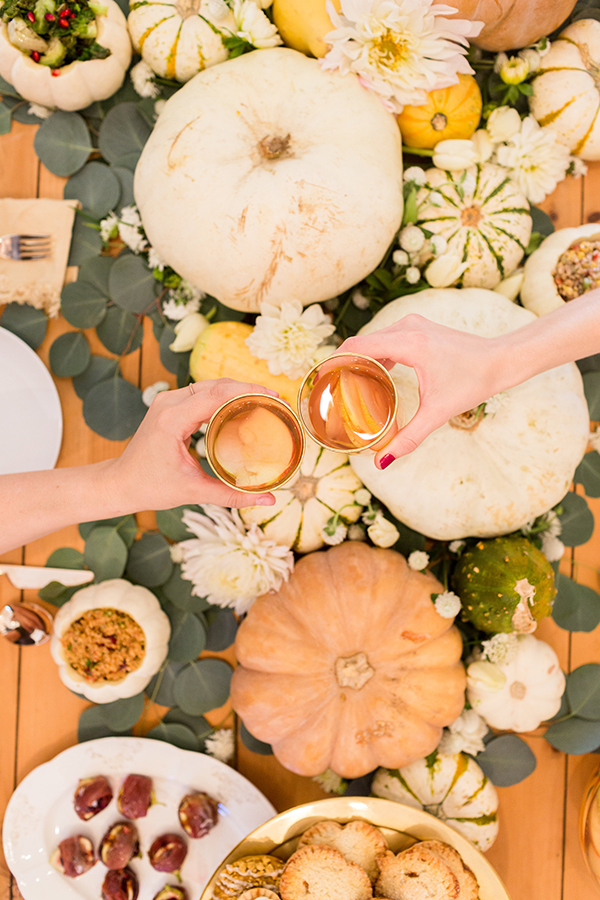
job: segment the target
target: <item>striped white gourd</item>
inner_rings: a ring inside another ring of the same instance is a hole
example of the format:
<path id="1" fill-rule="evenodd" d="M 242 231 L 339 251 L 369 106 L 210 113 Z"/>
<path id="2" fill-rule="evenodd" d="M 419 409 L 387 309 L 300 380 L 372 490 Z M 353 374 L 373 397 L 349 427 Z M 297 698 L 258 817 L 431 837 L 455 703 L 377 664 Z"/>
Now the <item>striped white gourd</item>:
<path id="1" fill-rule="evenodd" d="M 332 516 L 339 512 L 343 523 L 356 523 L 362 512 L 362 507 L 354 502 L 353 492 L 364 486 L 350 466 L 348 456 L 321 448 L 307 435 L 306 451 L 299 472 L 287 486 L 273 492 L 277 502 L 272 507 L 250 507 L 239 511 L 246 524 L 255 523 L 261 527 L 266 536 L 291 547 L 301 554 L 320 549 L 324 545 L 322 530 Z"/>
<path id="2" fill-rule="evenodd" d="M 440 818 L 473 843 L 483 853 L 490 848 L 497 837 L 499 825 L 497 813 L 499 801 L 496 789 L 473 759 L 464 753 L 444 754 L 435 751 L 431 755 L 400 769 L 378 769 L 372 782 L 372 792 L 375 796 L 395 801 L 427 812 Z"/>
<path id="3" fill-rule="evenodd" d="M 211 11 L 209 0 L 130 0 L 130 14 L 128 18 L 128 26 L 135 50 L 141 54 L 143 59 L 159 76 L 186 82 L 201 70 L 228 59 L 228 52 L 223 43 L 223 38 L 235 33 L 235 20 L 230 10 L 223 18 L 216 19 Z"/>
<path id="4" fill-rule="evenodd" d="M 421 189 L 417 197 L 419 225 L 448 241 L 448 250 L 468 266 L 456 283 L 461 286 L 492 288 L 517 268 L 528 245 L 532 226 L 528 202 L 517 186 L 508 176 L 506 169 L 492 164 L 475 165 L 461 172 L 452 172 L 434 168 L 427 171 L 427 183 Z"/>
<path id="5" fill-rule="evenodd" d="M 586 160 L 600 160 L 600 22 L 593 19 L 581 19 L 568 26 L 552 44 L 532 82 L 533 94 L 530 99 L 531 112 L 541 125 L 554 131 L 559 142 L 568 147 L 572 153 Z"/>

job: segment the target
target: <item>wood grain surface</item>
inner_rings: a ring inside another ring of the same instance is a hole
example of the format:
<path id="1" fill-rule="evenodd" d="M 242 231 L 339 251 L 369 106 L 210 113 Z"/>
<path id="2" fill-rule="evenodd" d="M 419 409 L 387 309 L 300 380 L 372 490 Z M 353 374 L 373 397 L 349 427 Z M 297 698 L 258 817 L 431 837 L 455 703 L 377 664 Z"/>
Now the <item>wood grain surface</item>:
<path id="1" fill-rule="evenodd" d="M 513 900 L 593 900 L 600 895 L 586 869 L 578 839 L 578 815 L 585 784 L 600 764 L 600 756 L 568 757 L 552 749 L 539 732 L 526 737 L 538 760 L 536 772 L 520 785 L 499 790 L 501 826 L 499 839 L 487 856 L 503 878 Z M 0 640 L 0 819 L 14 787 L 33 768 L 76 742 L 78 716 L 86 704 L 62 686 L 46 645 L 39 648 L 19 648 Z M 63 181 L 43 168 L 32 149 L 35 127 L 14 123 L 11 134 L 0 137 L 0 197 L 61 197 Z M 325 796 L 313 781 L 289 773 L 272 758 L 256 755 L 237 742 L 236 767 L 260 788 L 279 810 Z M 68 379 L 56 379 L 64 417 L 64 438 L 58 466 L 83 465 L 118 455 L 124 444 L 103 439 L 87 428 L 82 417 L 82 404 Z M 557 228 L 600 220 L 600 164 L 595 164 L 584 179 L 564 181 L 543 205 Z M 566 672 L 584 663 L 600 660 L 600 635 L 597 631 L 591 634 L 568 634 L 546 619 L 537 633 L 555 648 Z M 175 385 L 175 378 L 161 366 L 156 343 L 147 320 L 142 348 L 124 358 L 123 374 L 142 388 L 160 379 Z M 64 545 L 84 548 L 75 525 L 3 556 L 1 561 L 43 565 L 52 551 Z M 599 590 L 600 526 L 588 543 L 569 552 L 563 563 L 565 573 Z M 0 853 L 0 900 L 14 900 L 20 896 Z M 49 347 L 56 336 L 73 328 L 61 318 L 51 321 L 46 339 L 38 351 L 47 364 Z M 19 599 L 19 592 L 0 576 L 0 603 Z M 92 330 L 86 333 L 94 353 L 108 355 Z M 153 513 L 137 516 L 142 528 L 153 527 Z M 226 707 L 211 714 L 214 723 L 222 721 L 229 711 Z M 589 500 L 590 505 L 600 525 L 600 500 Z M 160 707 L 147 710 L 148 721 L 157 719 L 161 713 Z M 22 592 L 25 599 L 35 599 L 35 592 Z"/>

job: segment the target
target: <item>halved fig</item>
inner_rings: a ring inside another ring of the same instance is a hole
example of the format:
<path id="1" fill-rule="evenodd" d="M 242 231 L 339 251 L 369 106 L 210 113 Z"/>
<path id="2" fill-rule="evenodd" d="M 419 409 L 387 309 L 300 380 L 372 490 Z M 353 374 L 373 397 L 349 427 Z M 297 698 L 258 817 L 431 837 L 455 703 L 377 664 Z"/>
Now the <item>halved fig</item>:
<path id="1" fill-rule="evenodd" d="M 128 819 L 135 819 L 145 817 L 152 802 L 152 779 L 146 776 L 134 774 L 130 774 L 126 778 L 120 790 L 117 803 L 119 812 Z"/>
<path id="2" fill-rule="evenodd" d="M 187 854 L 187 846 L 184 840 L 177 834 L 169 833 L 160 836 L 154 841 L 149 850 L 148 855 L 150 863 L 155 870 L 168 873 L 179 872 Z"/>
<path id="3" fill-rule="evenodd" d="M 188 894 L 185 888 L 175 886 L 167 885 L 156 894 L 153 900 L 188 900 Z"/>
<path id="4" fill-rule="evenodd" d="M 100 859 L 110 869 L 124 869 L 133 858 L 139 854 L 139 839 L 136 827 L 130 823 L 117 823 L 108 830 L 102 839 L 99 850 Z"/>
<path id="5" fill-rule="evenodd" d="M 75 878 L 85 873 L 95 865 L 96 861 L 92 842 L 86 837 L 78 835 L 62 840 L 50 858 L 50 863 L 56 869 L 67 877 Z"/>
<path id="6" fill-rule="evenodd" d="M 218 817 L 218 802 L 204 792 L 195 792 L 185 795 L 179 804 L 179 818 L 183 828 L 189 836 L 195 839 L 205 837 L 217 823 Z"/>
<path id="7" fill-rule="evenodd" d="M 102 900 L 137 900 L 139 892 L 139 882 L 134 872 L 128 868 L 122 869 L 112 869 L 107 872 L 102 885 Z"/>
<path id="8" fill-rule="evenodd" d="M 74 805 L 75 811 L 79 818 L 85 821 L 90 819 L 106 808 L 112 799 L 113 795 L 112 789 L 106 777 L 104 776 L 97 776 L 80 780 L 74 795 Z"/>

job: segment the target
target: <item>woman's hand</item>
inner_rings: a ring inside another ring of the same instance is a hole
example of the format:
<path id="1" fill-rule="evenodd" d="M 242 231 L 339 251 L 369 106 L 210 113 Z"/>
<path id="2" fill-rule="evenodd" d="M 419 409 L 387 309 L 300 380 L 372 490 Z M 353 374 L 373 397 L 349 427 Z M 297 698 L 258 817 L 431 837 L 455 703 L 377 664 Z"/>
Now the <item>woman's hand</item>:
<path id="1" fill-rule="evenodd" d="M 111 461 L 111 467 L 106 476 L 111 489 L 123 501 L 119 504 L 128 510 L 163 509 L 186 504 L 213 504 L 226 507 L 242 507 L 250 505 L 272 505 L 276 499 L 269 493 L 250 496 L 227 486 L 215 478 L 208 476 L 188 451 L 191 436 L 224 403 L 244 393 L 267 393 L 277 397 L 275 392 L 254 384 L 243 383 L 227 379 L 215 381 L 202 381 L 178 390 L 165 391 L 158 394 L 130 443 L 120 457 Z"/>

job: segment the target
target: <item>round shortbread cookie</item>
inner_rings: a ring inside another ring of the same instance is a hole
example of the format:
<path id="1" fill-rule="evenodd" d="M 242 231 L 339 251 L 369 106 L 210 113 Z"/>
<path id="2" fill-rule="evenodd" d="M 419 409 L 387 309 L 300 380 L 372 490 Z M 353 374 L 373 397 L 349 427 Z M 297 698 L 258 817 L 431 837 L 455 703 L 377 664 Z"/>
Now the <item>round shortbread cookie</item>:
<path id="1" fill-rule="evenodd" d="M 285 864 L 281 859 L 268 855 L 254 855 L 243 857 L 224 867 L 219 874 L 213 892 L 213 900 L 237 900 L 240 894 L 251 888 L 263 888 L 275 892 L 279 891 L 279 880 Z"/>
<path id="2" fill-rule="evenodd" d="M 360 866 L 346 861 L 340 852 L 331 847 L 323 845 L 309 845 L 298 850 L 290 857 L 281 876 L 280 889 L 281 900 L 358 900 L 369 900 L 373 896 L 370 879 L 366 873 Z"/>
<path id="3" fill-rule="evenodd" d="M 387 841 L 379 829 L 367 822 L 356 819 L 344 825 L 331 820 L 319 822 L 306 831 L 300 840 L 298 848 L 311 845 L 325 845 L 330 846 L 339 851 L 348 862 L 352 862 L 360 866 L 366 871 L 370 879 L 374 884 L 379 874 L 379 867 L 376 859 L 390 848 Z"/>
<path id="4" fill-rule="evenodd" d="M 459 882 L 450 867 L 439 857 L 430 851 L 420 849 L 418 844 L 395 856 L 390 852 L 379 858 L 380 874 L 375 886 L 375 896 L 389 898 L 389 900 L 459 900 Z"/>
<path id="5" fill-rule="evenodd" d="M 440 841 L 424 841 L 419 844 L 419 848 L 428 850 L 443 860 L 452 870 L 459 882 L 459 900 L 477 900 L 479 893 L 479 886 L 476 877 L 472 871 L 464 862 L 458 851 L 448 844 Z"/>

